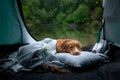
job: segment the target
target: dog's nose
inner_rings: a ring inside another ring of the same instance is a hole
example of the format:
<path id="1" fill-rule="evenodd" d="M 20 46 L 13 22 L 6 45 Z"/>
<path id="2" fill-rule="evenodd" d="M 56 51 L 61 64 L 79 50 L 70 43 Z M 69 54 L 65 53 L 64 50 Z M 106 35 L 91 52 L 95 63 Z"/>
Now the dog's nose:
<path id="1" fill-rule="evenodd" d="M 80 52 L 75 52 L 75 55 L 80 55 Z"/>

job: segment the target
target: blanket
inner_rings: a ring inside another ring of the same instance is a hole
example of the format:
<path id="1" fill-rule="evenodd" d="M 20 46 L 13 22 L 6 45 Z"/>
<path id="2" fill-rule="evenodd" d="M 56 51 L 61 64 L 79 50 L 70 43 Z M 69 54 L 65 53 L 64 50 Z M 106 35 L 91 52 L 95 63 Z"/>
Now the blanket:
<path id="1" fill-rule="evenodd" d="M 87 69 L 83 70 L 79 69 L 78 71 L 78 69 L 74 70 L 71 70 L 71 73 L 65 74 L 66 75 L 57 74 L 49 72 L 45 73 L 47 72 L 44 73 L 32 72 L 27 73 L 29 72 L 23 72 L 19 73 L 13 77 L 12 78 L 12 79 L 6 79 L 8 80 L 120 80 L 120 47 L 114 45 L 110 45 L 109 57 L 111 57 L 112 61 L 108 63 L 102 65 L 94 68 L 93 69 L 85 70 Z M 84 51 L 86 51 L 93 46 L 89 46 L 89 48 L 87 45 L 87 50 L 85 47 Z M 7 77 L 9 76 L 5 77 L 6 78 L 9 78 Z M 5 79 L 3 79 L 5 80 L 7 80 Z"/>
<path id="2" fill-rule="evenodd" d="M 99 53 L 95 53 L 82 51 L 81 54 L 82 55 L 76 56 L 72 55 L 68 53 L 62 54 L 64 53 L 59 53 L 59 55 L 56 51 L 56 42 L 58 42 L 54 39 L 48 38 L 46 38 L 42 40 L 32 44 L 28 45 L 27 45 L 20 47 L 18 51 L 13 53 L 9 56 L 9 61 L 8 61 L 2 66 L 6 69 L 9 68 L 15 73 L 16 73 L 23 70 L 26 71 L 32 71 L 33 69 L 34 68 L 45 63 L 45 64 L 52 65 L 56 65 L 62 67 L 67 66 L 65 65 L 72 67 L 86 67 L 100 63 L 99 64 L 106 62 L 110 61 L 109 60 L 109 59 L 106 55 Z"/>

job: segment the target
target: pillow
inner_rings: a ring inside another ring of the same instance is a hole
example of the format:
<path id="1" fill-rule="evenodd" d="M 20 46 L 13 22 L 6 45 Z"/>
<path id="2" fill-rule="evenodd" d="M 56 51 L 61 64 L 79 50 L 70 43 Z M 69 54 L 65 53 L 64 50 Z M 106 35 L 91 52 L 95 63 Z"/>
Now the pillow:
<path id="1" fill-rule="evenodd" d="M 82 51 L 80 55 L 72 55 L 68 53 L 60 53 L 55 55 L 58 59 L 60 61 L 63 63 L 72 67 L 87 67 L 95 65 L 99 65 L 107 61 L 109 61 L 108 57 L 106 55 L 99 53 L 94 53 L 90 52 Z"/>

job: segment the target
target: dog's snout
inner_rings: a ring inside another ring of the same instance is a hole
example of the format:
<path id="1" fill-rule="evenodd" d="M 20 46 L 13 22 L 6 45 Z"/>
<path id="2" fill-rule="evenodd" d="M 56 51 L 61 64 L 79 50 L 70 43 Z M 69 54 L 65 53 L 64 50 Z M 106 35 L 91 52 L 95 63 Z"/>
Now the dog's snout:
<path id="1" fill-rule="evenodd" d="M 80 52 L 75 52 L 74 54 L 76 55 L 80 55 Z"/>
<path id="2" fill-rule="evenodd" d="M 75 47 L 74 51 L 74 55 L 80 55 L 80 49 L 79 51 L 77 47 Z"/>

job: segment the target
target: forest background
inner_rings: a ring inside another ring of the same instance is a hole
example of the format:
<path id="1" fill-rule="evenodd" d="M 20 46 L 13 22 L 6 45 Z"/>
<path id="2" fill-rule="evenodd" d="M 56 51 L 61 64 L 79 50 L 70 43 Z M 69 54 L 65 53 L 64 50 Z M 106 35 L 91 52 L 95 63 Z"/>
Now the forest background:
<path id="1" fill-rule="evenodd" d="M 28 29 L 35 39 L 40 40 L 41 40 L 48 37 L 51 38 L 57 39 L 60 38 L 70 38 L 79 40 L 83 45 L 84 46 L 90 45 L 95 43 L 97 39 L 97 34 L 99 30 L 100 24 L 101 26 L 102 16 L 102 0 L 21 0 L 22 2 L 22 7 L 26 24 L 27 24 Z"/>

